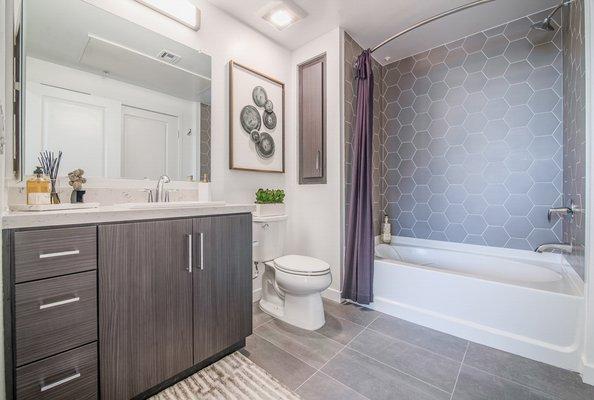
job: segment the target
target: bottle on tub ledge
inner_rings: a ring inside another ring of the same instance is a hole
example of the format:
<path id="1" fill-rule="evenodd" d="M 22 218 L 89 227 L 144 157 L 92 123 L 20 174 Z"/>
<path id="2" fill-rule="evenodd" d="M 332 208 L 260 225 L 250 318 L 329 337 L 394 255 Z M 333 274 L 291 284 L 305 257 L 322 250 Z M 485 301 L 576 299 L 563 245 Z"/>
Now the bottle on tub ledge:
<path id="1" fill-rule="evenodd" d="M 380 237 L 380 242 L 384 244 L 391 244 L 392 239 L 391 230 L 391 225 L 390 223 L 387 215 L 385 215 Z"/>

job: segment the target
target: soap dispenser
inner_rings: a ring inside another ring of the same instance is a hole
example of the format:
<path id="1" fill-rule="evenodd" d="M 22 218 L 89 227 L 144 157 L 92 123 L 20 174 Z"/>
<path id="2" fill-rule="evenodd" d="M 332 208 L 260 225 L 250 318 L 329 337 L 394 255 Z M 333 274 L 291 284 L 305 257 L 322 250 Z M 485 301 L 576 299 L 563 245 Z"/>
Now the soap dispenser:
<path id="1" fill-rule="evenodd" d="M 27 205 L 47 205 L 51 204 L 51 183 L 49 179 L 43 175 L 43 170 L 38 165 L 34 172 L 34 176 L 27 180 L 26 185 Z"/>
<path id="2" fill-rule="evenodd" d="M 392 237 L 391 234 L 391 225 L 389 221 L 389 219 L 387 215 L 386 214 L 384 218 L 384 222 L 382 225 L 382 231 L 380 237 L 380 241 L 385 244 L 391 244 Z"/>

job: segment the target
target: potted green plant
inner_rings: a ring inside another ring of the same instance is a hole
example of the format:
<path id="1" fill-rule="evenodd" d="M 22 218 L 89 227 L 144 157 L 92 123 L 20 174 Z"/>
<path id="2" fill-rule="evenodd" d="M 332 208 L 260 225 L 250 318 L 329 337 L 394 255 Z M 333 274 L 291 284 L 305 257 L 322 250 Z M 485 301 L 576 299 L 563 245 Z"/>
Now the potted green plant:
<path id="1" fill-rule="evenodd" d="M 280 189 L 263 189 L 261 188 L 255 193 L 256 197 L 256 210 L 255 215 L 260 216 L 285 215 L 285 206 L 284 202 L 285 194 L 284 190 Z"/>

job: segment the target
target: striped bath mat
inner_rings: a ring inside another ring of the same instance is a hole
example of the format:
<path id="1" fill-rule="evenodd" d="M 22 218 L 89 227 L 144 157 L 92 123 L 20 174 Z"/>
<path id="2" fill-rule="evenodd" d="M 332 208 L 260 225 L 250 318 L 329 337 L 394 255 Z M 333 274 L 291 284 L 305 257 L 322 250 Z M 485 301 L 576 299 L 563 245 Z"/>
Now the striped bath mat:
<path id="1" fill-rule="evenodd" d="M 300 398 L 285 387 L 269 374 L 240 353 L 235 352 L 198 372 L 186 379 L 152 397 L 151 400 L 236 400 L 299 400 Z"/>

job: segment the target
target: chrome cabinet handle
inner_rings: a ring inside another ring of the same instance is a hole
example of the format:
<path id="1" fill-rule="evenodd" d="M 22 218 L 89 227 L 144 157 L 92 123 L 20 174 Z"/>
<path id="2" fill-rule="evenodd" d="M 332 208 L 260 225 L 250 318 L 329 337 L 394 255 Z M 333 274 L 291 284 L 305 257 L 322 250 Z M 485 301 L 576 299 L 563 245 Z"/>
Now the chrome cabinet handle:
<path id="1" fill-rule="evenodd" d="M 200 235 L 200 270 L 204 270 L 204 233 L 201 232 Z"/>
<path id="2" fill-rule="evenodd" d="M 50 303 L 42 304 L 39 307 L 40 310 L 48 309 L 51 308 L 76 302 L 80 301 L 80 297 L 74 297 L 72 298 L 63 300 Z"/>
<path id="3" fill-rule="evenodd" d="M 321 154 L 320 150 L 317 151 L 316 162 L 316 170 L 319 171 L 320 169 L 320 162 Z"/>
<path id="4" fill-rule="evenodd" d="M 81 374 L 77 372 L 77 373 L 52 383 L 45 385 L 41 386 L 41 387 L 40 391 L 43 392 L 54 388 L 81 377 Z"/>
<path id="5" fill-rule="evenodd" d="M 53 258 L 58 257 L 73 255 L 77 255 L 80 254 L 80 250 L 70 250 L 72 251 L 67 251 L 57 252 L 51 253 L 39 254 L 39 259 Z"/>
<path id="6" fill-rule="evenodd" d="M 193 261 L 192 263 L 193 255 L 193 242 L 192 238 L 193 238 L 192 234 L 187 234 L 188 256 L 188 264 L 187 271 L 190 273 L 194 272 L 193 271 Z"/>

